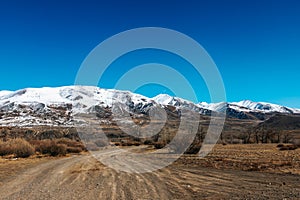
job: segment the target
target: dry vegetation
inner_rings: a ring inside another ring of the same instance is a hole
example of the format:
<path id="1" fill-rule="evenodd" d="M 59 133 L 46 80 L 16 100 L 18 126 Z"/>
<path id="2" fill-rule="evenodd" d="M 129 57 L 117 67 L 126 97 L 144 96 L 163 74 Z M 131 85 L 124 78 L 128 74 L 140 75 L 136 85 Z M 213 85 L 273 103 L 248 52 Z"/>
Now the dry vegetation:
<path id="1" fill-rule="evenodd" d="M 14 139 L 6 141 L 7 142 L 0 141 L 0 156 L 13 155 L 16 157 L 26 158 L 34 154 L 35 152 L 35 148 L 30 143 L 23 139 L 19 138 L 15 139 Z"/>
<path id="2" fill-rule="evenodd" d="M 300 199 L 299 182 L 300 178 L 299 161 L 300 149 L 289 151 L 279 151 L 275 144 L 233 144 L 224 145 L 220 144 L 215 146 L 212 152 L 206 158 L 200 158 L 195 155 L 184 155 L 176 162 L 167 167 L 152 173 L 138 174 L 130 174 L 118 171 L 105 166 L 88 154 L 63 158 L 45 157 L 37 159 L 33 156 L 25 159 L 13 159 L 5 160 L 0 158 L 0 189 L 1 199 Z M 122 158 L 122 153 L 114 155 L 115 160 Z M 143 147 L 125 147 L 129 149 L 146 149 Z M 111 155 L 104 153 L 103 156 L 111 159 Z"/>
<path id="3" fill-rule="evenodd" d="M 17 139 L 10 139 L 6 141 L 4 141 L 0 140 L 0 156 L 3 156 L 19 158 L 26 158 L 35 154 L 41 154 L 53 156 L 63 156 L 67 154 L 68 153 L 79 153 L 85 150 L 85 149 L 84 145 L 80 142 L 79 142 L 64 138 L 60 139 L 56 139 L 50 140 L 51 139 L 41 140 L 32 140 L 28 141 L 24 139 L 20 138 L 15 138 Z"/>
<path id="4" fill-rule="evenodd" d="M 300 192 L 296 186 L 300 179 L 300 140 L 299 129 L 292 130 L 277 128 L 272 124 L 272 126 L 257 126 L 257 122 L 244 120 L 228 119 L 220 138 L 219 142 L 204 159 L 196 155 L 199 151 L 206 134 L 209 118 L 201 117 L 201 123 L 196 136 L 192 144 L 176 162 L 169 166 L 152 174 L 146 174 L 130 176 L 125 173 L 119 173 L 104 166 L 95 161 L 87 154 L 58 159 L 53 156 L 63 156 L 73 153 L 79 153 L 85 151 L 95 151 L 113 144 L 122 148 L 131 149 L 137 153 L 141 151 L 154 151 L 162 148 L 169 144 L 176 134 L 178 129 L 178 120 L 169 120 L 163 129 L 157 134 L 151 137 L 141 139 L 124 133 L 114 124 L 100 126 L 109 139 L 108 141 L 101 139 L 86 140 L 84 146 L 80 139 L 79 134 L 75 128 L 47 127 L 22 128 L 14 127 L 0 127 L 0 185 L 2 189 L 2 193 L 8 196 L 12 195 L 12 199 L 24 198 L 24 194 L 31 199 L 49 198 L 50 195 L 64 199 L 72 199 L 75 191 L 79 192 L 76 199 L 82 199 L 82 193 L 88 199 L 103 197 L 111 198 L 111 194 L 122 195 L 117 197 L 131 199 L 138 193 L 143 198 L 146 190 L 150 196 L 146 199 L 157 199 L 163 197 L 167 199 L 198 199 L 201 194 L 203 198 L 210 197 L 214 199 L 230 199 L 234 193 L 234 199 L 256 199 L 260 197 L 268 198 L 272 195 L 271 199 L 282 199 L 289 197 L 296 199 L 300 197 Z M 26 179 L 26 184 L 22 184 L 22 191 L 18 195 L 18 190 L 11 189 L 15 184 L 7 184 L 8 180 L 16 184 L 16 188 L 20 187 L 19 183 L 22 178 Z M 177 148 L 185 146 L 183 142 L 178 141 L 179 147 L 169 146 L 174 153 L 166 156 L 175 156 Z M 116 188 L 124 193 L 117 194 Z M 107 158 L 111 159 L 111 155 L 104 154 Z M 95 136 L 96 131 L 87 136 Z M 28 176 L 29 171 L 34 178 Z M 6 194 L 6 191 L 11 191 L 10 195 Z M 113 155 L 116 161 L 118 155 Z M 105 193 L 99 195 L 99 191 Z M 18 176 L 23 173 L 23 177 Z"/>
<path id="5" fill-rule="evenodd" d="M 176 163 L 185 165 L 194 166 L 211 167 L 219 169 L 232 169 L 248 171 L 257 171 L 277 173 L 281 173 L 296 174 L 300 175 L 300 149 L 296 149 L 287 151 L 282 151 L 278 148 L 276 144 L 230 144 L 226 145 L 218 144 L 213 149 L 205 158 L 201 158 L 196 155 L 185 155 L 180 158 Z"/>
<path id="6" fill-rule="evenodd" d="M 171 142 L 177 133 L 180 121 L 176 117 L 168 116 L 170 118 L 160 132 L 152 137 L 144 138 L 135 137 L 122 132 L 116 124 L 104 124 L 89 133 L 80 133 L 80 129 L 78 130 L 74 128 L 66 127 L 34 127 L 30 128 L 10 127 L 0 127 L 0 155 L 12 155 L 15 157 L 27 157 L 34 154 L 43 154 L 53 156 L 65 155 L 69 153 L 79 153 L 86 150 L 95 151 L 113 144 L 117 146 L 132 146 L 147 145 L 152 146 L 157 149 L 161 149 Z M 295 150 L 300 147 L 300 142 L 296 140 L 299 135 L 297 129 L 289 130 L 284 126 L 272 128 L 275 125 L 269 126 L 257 122 L 254 120 L 242 120 L 227 118 L 222 134 L 220 136 L 219 144 L 237 144 L 284 143 L 278 149 L 282 151 L 290 151 Z M 208 116 L 201 116 L 199 128 L 195 138 L 191 146 L 184 152 L 187 154 L 195 154 L 199 152 L 206 134 L 210 119 Z M 109 141 L 99 138 L 89 140 L 89 136 L 97 136 L 99 128 L 104 132 Z M 184 142 L 178 141 L 179 147 L 170 146 L 175 154 L 183 146 L 185 146 Z M 82 137 L 87 136 L 88 139 L 84 143 L 80 142 Z M 181 141 L 185 141 L 184 137 Z"/>

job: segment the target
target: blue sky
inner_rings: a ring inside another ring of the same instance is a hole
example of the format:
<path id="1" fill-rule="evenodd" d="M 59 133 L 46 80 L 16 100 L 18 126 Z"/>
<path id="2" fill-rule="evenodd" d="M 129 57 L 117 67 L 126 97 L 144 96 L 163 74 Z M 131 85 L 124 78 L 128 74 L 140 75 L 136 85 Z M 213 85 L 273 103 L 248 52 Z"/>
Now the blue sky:
<path id="1" fill-rule="evenodd" d="M 149 26 L 170 28 L 181 32 L 193 38 L 205 48 L 217 65 L 224 81 L 228 101 L 236 101 L 247 99 L 277 103 L 300 108 L 300 93 L 299 89 L 300 71 L 300 4 L 297 0 L 277 1 L 244 1 L 240 0 L 216 1 L 175 1 L 154 0 L 150 1 L 52 1 L 7 1 L 0 2 L 0 65 L 1 69 L 0 90 L 16 90 L 21 88 L 32 87 L 73 85 L 77 71 L 84 59 L 92 49 L 104 40 L 113 35 L 129 29 Z M 148 52 L 146 56 L 141 56 L 142 52 L 136 52 L 126 58 L 121 58 L 115 62 L 110 71 L 100 82 L 101 87 L 109 88 L 113 87 L 116 79 L 122 71 L 120 67 L 125 65 L 129 69 L 135 59 L 137 63 L 154 62 L 167 63 L 176 67 L 184 66 L 183 61 L 164 52 Z M 150 96 L 163 92 L 171 92 L 166 88 L 155 85 L 149 85 L 140 88 L 138 92 Z M 197 92 L 198 99 L 202 101 L 210 101 L 206 87 L 200 77 Z M 186 71 L 187 76 L 193 76 L 192 72 Z"/>

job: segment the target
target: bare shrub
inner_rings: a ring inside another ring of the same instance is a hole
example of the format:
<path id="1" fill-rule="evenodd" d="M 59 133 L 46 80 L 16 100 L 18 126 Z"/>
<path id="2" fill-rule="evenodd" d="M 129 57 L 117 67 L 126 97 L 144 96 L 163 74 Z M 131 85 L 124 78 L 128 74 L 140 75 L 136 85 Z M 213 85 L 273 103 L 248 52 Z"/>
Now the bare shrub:
<path id="1" fill-rule="evenodd" d="M 67 146 L 64 144 L 58 144 L 54 142 L 53 142 L 50 148 L 49 149 L 49 154 L 52 156 L 66 155 L 67 151 Z"/>
<path id="2" fill-rule="evenodd" d="M 67 146 L 69 148 L 76 148 L 81 150 L 79 151 L 84 151 L 85 149 L 85 147 L 83 143 L 81 142 L 80 142 L 66 138 L 63 138 L 55 140 L 57 144 L 63 144 Z"/>
<path id="3" fill-rule="evenodd" d="M 25 158 L 30 156 L 34 154 L 35 153 L 35 149 L 34 148 L 30 143 L 23 139 L 14 139 L 16 140 L 12 140 L 12 146 L 14 150 L 15 155 L 18 157 L 20 157 Z"/>
<path id="4" fill-rule="evenodd" d="M 119 142 L 115 142 L 114 145 L 117 146 L 121 146 L 121 143 Z"/>
<path id="5" fill-rule="evenodd" d="M 42 154 L 47 154 L 53 156 L 61 155 L 65 155 L 67 153 L 79 153 L 85 150 L 85 149 L 84 145 L 80 142 L 73 140 L 65 138 L 60 138 L 62 139 L 58 139 L 50 140 L 48 139 L 44 140 L 31 140 L 30 143 L 34 146 L 36 151 L 41 153 Z M 59 150 L 61 150 L 61 152 L 56 152 Z"/>
<path id="6" fill-rule="evenodd" d="M 185 151 L 185 154 L 196 154 L 200 151 L 202 144 L 199 142 L 191 144 L 189 148 Z"/>
<path id="7" fill-rule="evenodd" d="M 1 139 L 0 142 L 0 156 L 8 155 L 13 154 L 12 149 L 8 143 L 9 142 L 3 142 Z"/>
<path id="8" fill-rule="evenodd" d="M 287 146 L 283 146 L 279 148 L 280 151 L 289 150 L 296 150 L 298 147 L 295 145 L 285 145 Z"/>
<path id="9" fill-rule="evenodd" d="M 65 144 L 67 146 L 73 146 L 71 147 L 76 146 L 78 145 L 78 142 L 67 138 L 59 138 L 61 139 L 57 139 L 55 140 L 57 144 Z"/>
<path id="10" fill-rule="evenodd" d="M 139 146 L 140 144 L 140 142 L 127 140 L 128 141 L 123 141 L 121 142 L 122 146 Z"/>
<path id="11" fill-rule="evenodd" d="M 58 143 L 54 140 L 50 140 L 46 139 L 48 140 L 41 140 L 31 141 L 32 144 L 34 144 L 36 151 L 41 153 L 43 154 L 47 154 L 53 156 L 66 155 L 67 151 L 67 145 Z"/>
<path id="12" fill-rule="evenodd" d="M 289 150 L 289 147 L 287 146 L 282 146 L 278 149 L 281 151 Z"/>
<path id="13" fill-rule="evenodd" d="M 278 143 L 277 148 L 280 148 L 284 146 L 283 144 L 279 144 Z"/>
<path id="14" fill-rule="evenodd" d="M 48 154 L 49 152 L 50 147 L 52 143 L 51 144 L 51 140 L 47 140 L 49 139 L 45 140 L 38 140 L 30 141 L 31 144 L 34 145 L 36 151 L 43 154 Z"/>
<path id="15" fill-rule="evenodd" d="M 153 143 L 153 141 L 151 140 L 145 140 L 144 143 L 144 145 L 152 145 Z"/>
<path id="16" fill-rule="evenodd" d="M 156 142 L 155 141 L 154 146 L 156 149 L 161 149 L 165 147 L 166 145 L 166 143 L 160 142 Z"/>
<path id="17" fill-rule="evenodd" d="M 140 146 L 140 142 L 134 142 L 133 145 L 136 146 Z"/>
<path id="18" fill-rule="evenodd" d="M 78 153 L 82 152 L 82 148 L 78 147 L 67 147 L 66 151 L 68 152 L 66 153 Z"/>
<path id="19" fill-rule="evenodd" d="M 296 150 L 298 147 L 295 145 L 289 145 L 289 150 Z"/>
<path id="20" fill-rule="evenodd" d="M 16 157 L 19 157 L 24 158 L 28 157 L 34 154 L 35 153 L 35 149 L 34 148 L 30 143 L 23 139 L 19 138 L 15 139 L 9 140 L 8 141 L 0 143 L 0 154 L 1 156 L 14 154 L 13 155 Z"/>

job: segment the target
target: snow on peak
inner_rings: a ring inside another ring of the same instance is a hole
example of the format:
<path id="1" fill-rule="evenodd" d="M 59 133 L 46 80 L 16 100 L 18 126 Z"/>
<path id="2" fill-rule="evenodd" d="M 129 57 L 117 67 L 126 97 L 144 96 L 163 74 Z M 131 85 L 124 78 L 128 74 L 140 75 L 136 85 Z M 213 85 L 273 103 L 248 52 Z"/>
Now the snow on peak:
<path id="1" fill-rule="evenodd" d="M 160 94 L 156 96 L 151 99 L 158 103 L 163 105 L 167 105 L 172 101 L 174 97 L 171 96 L 167 94 Z"/>
<path id="2" fill-rule="evenodd" d="M 234 102 L 230 103 L 231 106 L 235 108 L 238 107 L 242 110 L 251 111 L 259 111 L 267 113 L 275 112 L 286 113 L 298 113 L 299 111 L 299 110 L 286 107 L 275 104 L 263 102 L 253 102 L 249 100 L 245 100 L 238 102 Z"/>
<path id="3" fill-rule="evenodd" d="M 3 90 L 1 91 L 0 92 L 0 100 L 5 97 L 14 92 L 11 91 Z"/>
<path id="4" fill-rule="evenodd" d="M 247 100 L 229 103 L 225 102 L 217 103 L 207 103 L 203 102 L 196 104 L 190 101 L 177 97 L 173 97 L 167 94 L 160 94 L 152 98 L 145 97 L 145 96 L 133 93 L 129 91 L 123 91 L 112 89 L 104 89 L 93 86 L 66 86 L 62 87 L 57 87 L 53 88 L 49 87 L 37 88 L 28 88 L 16 91 L 0 91 L 0 108 L 10 109 L 12 106 L 20 104 L 44 104 L 47 108 L 47 105 L 58 104 L 63 105 L 72 103 L 74 111 L 81 111 L 88 110 L 91 106 L 100 105 L 104 107 L 111 107 L 114 102 L 126 103 L 127 105 L 131 104 L 138 105 L 152 104 L 169 105 L 174 106 L 179 109 L 185 108 L 197 112 L 201 112 L 201 109 L 205 109 L 218 112 L 225 112 L 228 108 L 243 112 L 255 112 L 270 113 L 274 112 L 287 113 L 300 113 L 300 109 L 294 109 L 274 104 L 261 102 L 254 102 Z"/>
<path id="5" fill-rule="evenodd" d="M 60 88 L 27 88 L 25 89 L 19 90 L 14 92 L 10 92 L 5 94 L 0 93 L 0 100 L 3 101 L 8 101 L 18 103 L 37 102 L 49 103 L 58 102 L 65 102 L 65 98 L 64 100 L 59 94 L 59 92 Z"/>
<path id="6" fill-rule="evenodd" d="M 221 113 L 225 112 L 228 107 L 228 103 L 224 102 L 216 103 L 210 103 L 202 102 L 198 104 L 200 107 L 210 110 L 218 112 L 223 112 Z"/>
<path id="7" fill-rule="evenodd" d="M 51 104 L 57 104 L 78 103 L 83 104 L 88 107 L 100 104 L 103 106 L 112 106 L 112 103 L 117 102 L 125 103 L 129 102 L 133 102 L 134 104 L 143 103 L 150 103 L 154 102 L 151 99 L 144 96 L 127 91 L 122 91 L 110 89 L 103 89 L 93 86 L 66 86 L 62 87 L 58 87 L 28 88 L 12 92 L 10 91 L 0 91 L 0 107 L 7 103 L 24 104 L 38 103 L 42 103 L 46 105 Z"/>

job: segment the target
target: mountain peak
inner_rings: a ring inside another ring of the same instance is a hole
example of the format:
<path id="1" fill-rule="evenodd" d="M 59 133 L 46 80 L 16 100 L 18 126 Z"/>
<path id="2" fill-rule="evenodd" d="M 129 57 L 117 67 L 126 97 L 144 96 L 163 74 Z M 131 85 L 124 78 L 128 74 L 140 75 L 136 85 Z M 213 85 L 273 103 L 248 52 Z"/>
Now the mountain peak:
<path id="1" fill-rule="evenodd" d="M 152 98 L 152 99 L 158 103 L 162 104 L 166 104 L 165 105 L 170 103 L 173 99 L 174 97 L 171 96 L 167 94 L 160 94 L 156 96 Z"/>
<path id="2" fill-rule="evenodd" d="M 249 115 L 253 116 L 249 118 L 255 119 L 258 115 L 261 120 L 265 114 L 279 113 L 288 114 L 300 114 L 300 110 L 286 107 L 270 103 L 258 102 L 254 102 L 249 100 L 245 100 L 238 102 L 226 103 L 228 102 L 214 103 L 207 103 L 203 102 L 196 104 L 190 101 L 177 97 L 173 97 L 167 94 L 160 94 L 152 98 L 149 98 L 142 95 L 133 93 L 129 91 L 123 91 L 112 89 L 104 89 L 93 86 L 65 86 L 61 87 L 28 88 L 15 91 L 0 91 L 0 125 L 13 125 L 32 124 L 36 123 L 40 125 L 52 123 L 53 116 L 57 119 L 59 124 L 65 124 L 67 119 L 59 119 L 69 115 L 69 113 L 87 113 L 95 109 L 95 105 L 102 108 L 111 108 L 114 102 L 118 102 L 123 103 L 128 106 L 128 109 L 138 113 L 146 113 L 151 107 L 156 106 L 163 107 L 167 105 L 173 106 L 178 110 L 185 109 L 205 115 L 209 115 L 213 112 L 228 113 L 228 116 L 245 119 Z"/>

